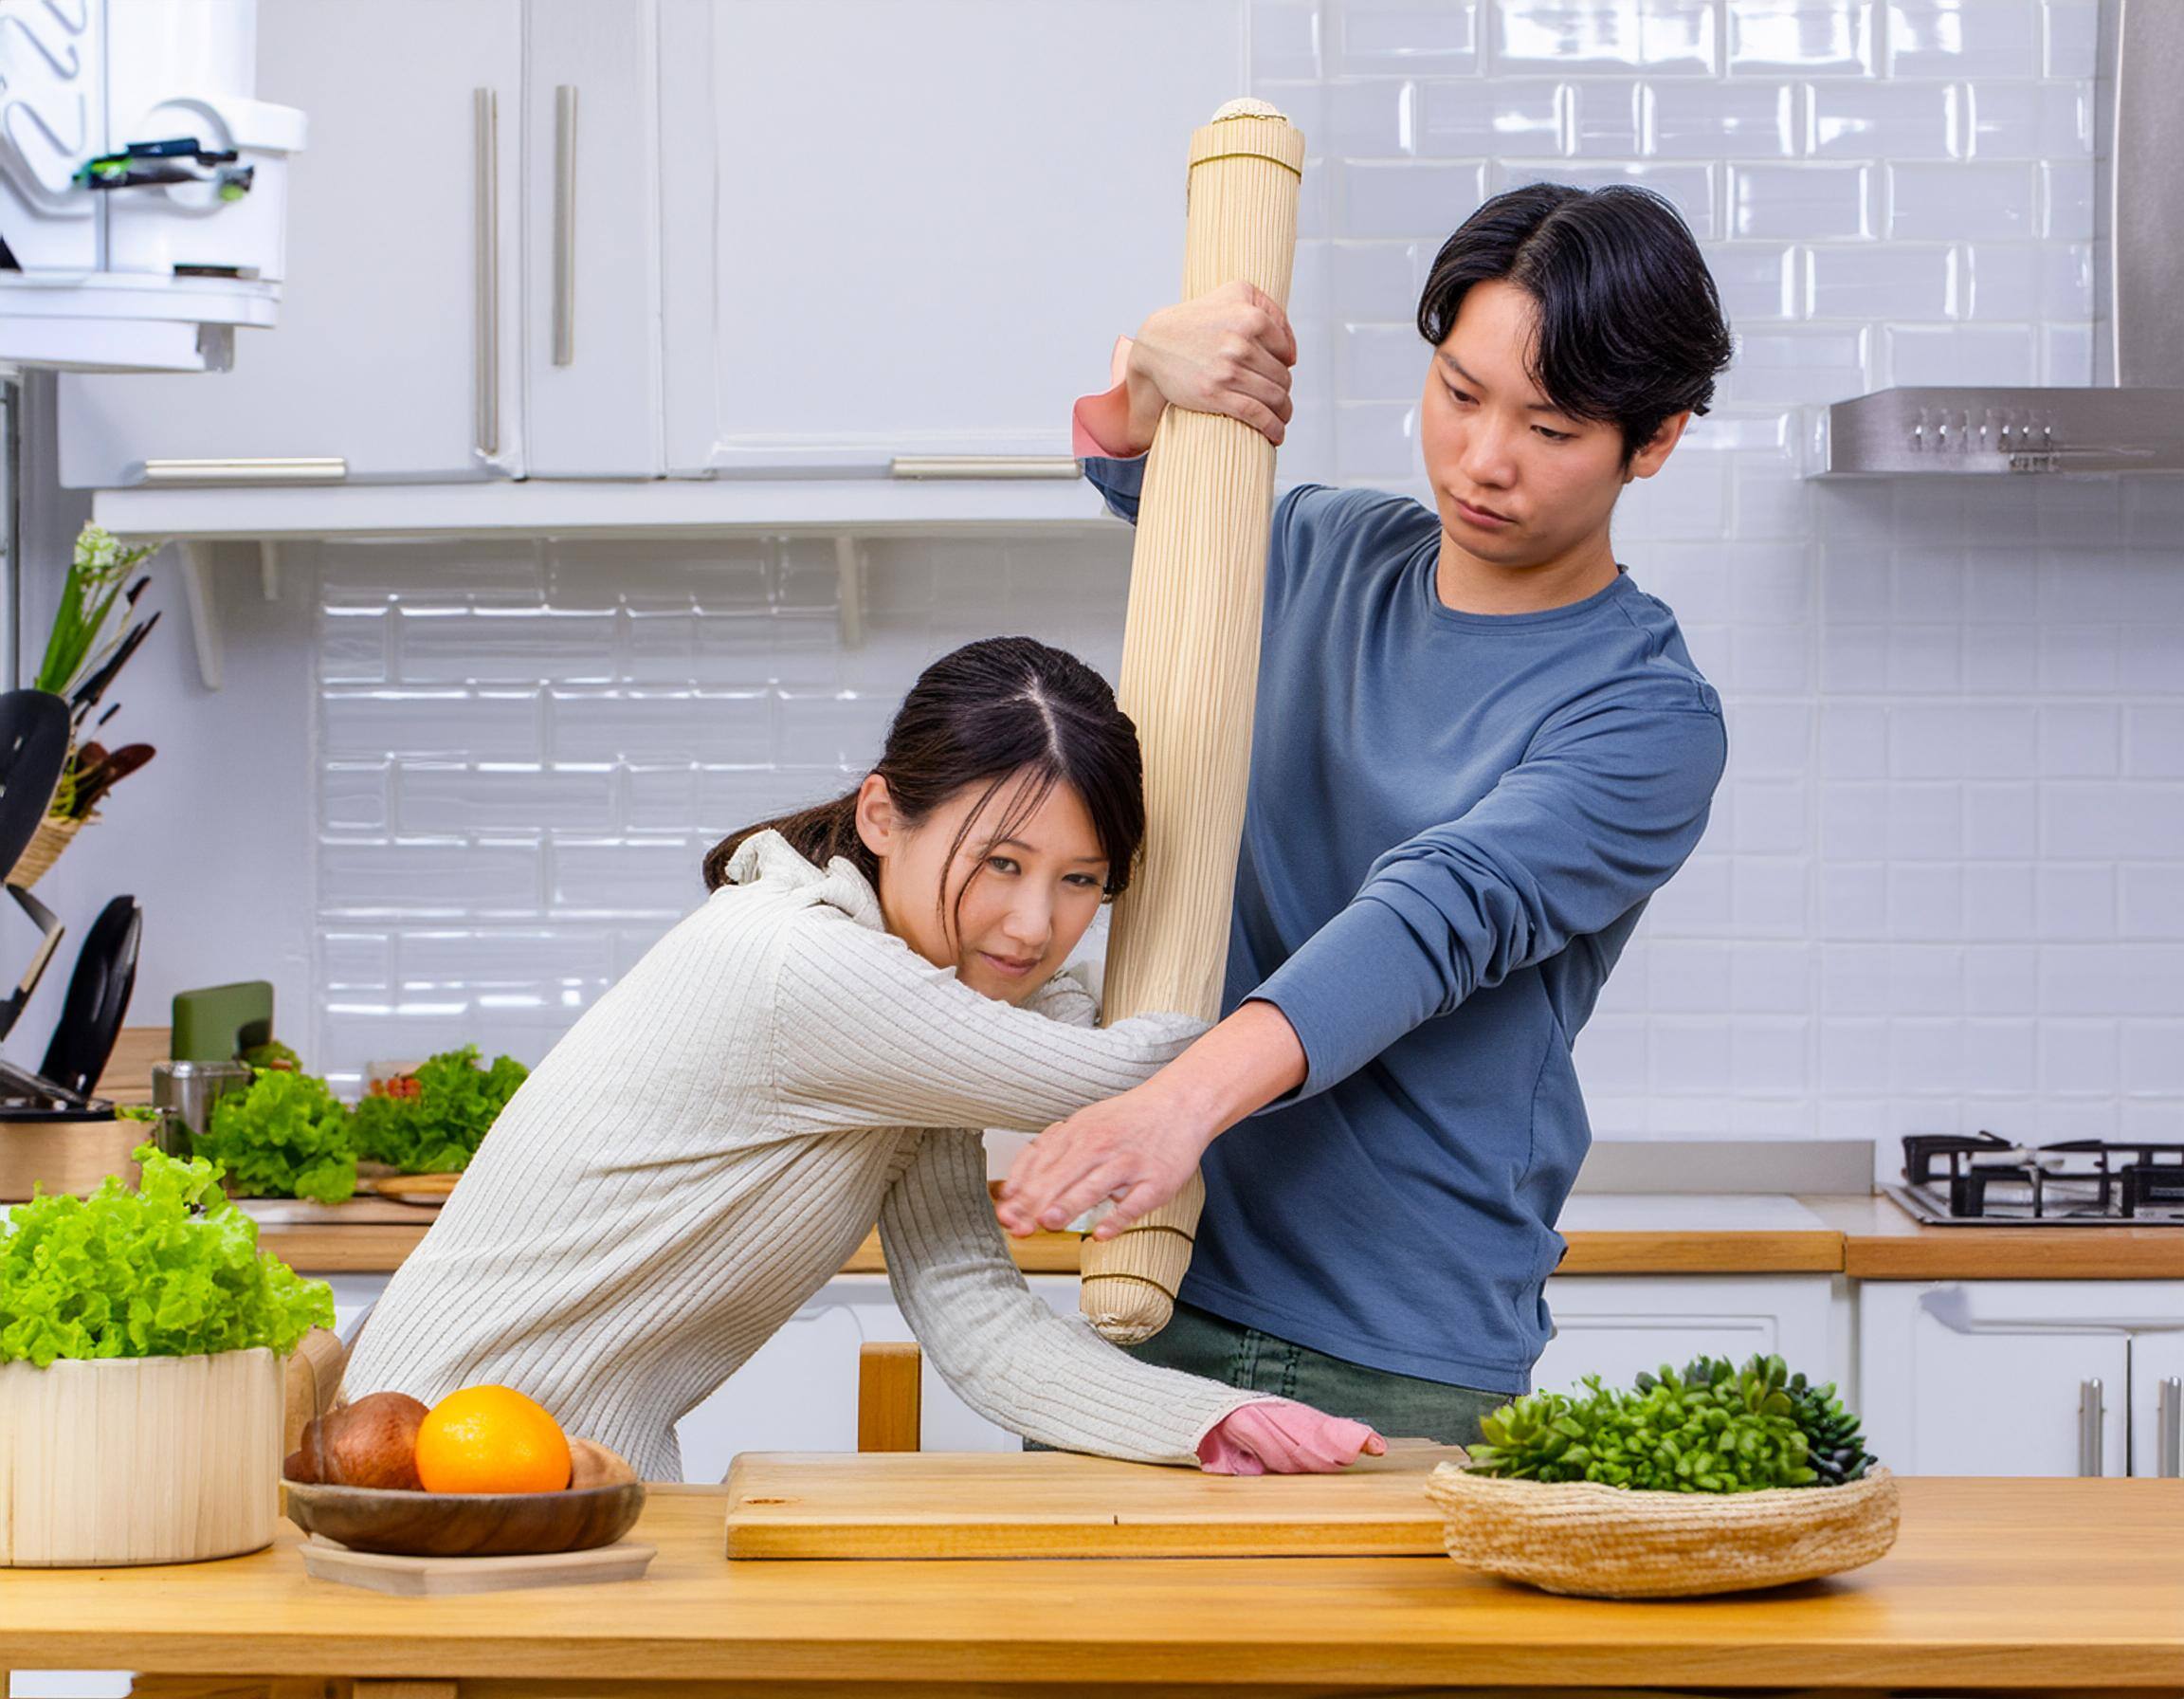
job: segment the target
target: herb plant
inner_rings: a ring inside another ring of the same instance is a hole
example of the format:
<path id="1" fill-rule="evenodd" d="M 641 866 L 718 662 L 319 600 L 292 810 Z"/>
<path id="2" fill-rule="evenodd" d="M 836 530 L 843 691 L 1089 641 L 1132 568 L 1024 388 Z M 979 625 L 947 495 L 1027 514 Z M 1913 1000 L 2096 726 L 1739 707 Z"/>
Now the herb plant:
<path id="1" fill-rule="evenodd" d="M 93 1195 L 40 1197 L 9 1210 L 10 1228 L 0 1239 L 0 1361 L 27 1361 L 44 1368 L 57 1360 L 195 1355 L 264 1346 L 285 1355 L 310 1327 L 334 1325 L 332 1292 L 326 1282 L 300 1278 L 281 1260 L 257 1249 L 257 1224 L 223 1195 L 217 1166 L 202 1159 L 179 1160 L 146 1143 L 133 1153 L 143 1172 L 139 1190 L 110 1175 Z"/>
<path id="2" fill-rule="evenodd" d="M 1726 1359 L 1697 1358 L 1680 1373 L 1665 1363 L 1657 1375 L 1641 1374 L 1632 1392 L 1604 1388 L 1598 1376 L 1586 1378 L 1582 1397 L 1545 1392 L 1521 1397 L 1483 1420 L 1484 1443 L 1470 1450 L 1471 1467 L 1481 1474 L 1553 1482 L 1586 1481 L 1642 1489 L 1720 1492 L 1836 1484 L 1859 1478 L 1873 1460 L 1864 1450 L 1856 1418 L 1843 1410 L 1831 1385 L 1813 1388 L 1801 1374 L 1793 1379 L 1779 1356 L 1754 1356 L 1739 1371 Z"/>

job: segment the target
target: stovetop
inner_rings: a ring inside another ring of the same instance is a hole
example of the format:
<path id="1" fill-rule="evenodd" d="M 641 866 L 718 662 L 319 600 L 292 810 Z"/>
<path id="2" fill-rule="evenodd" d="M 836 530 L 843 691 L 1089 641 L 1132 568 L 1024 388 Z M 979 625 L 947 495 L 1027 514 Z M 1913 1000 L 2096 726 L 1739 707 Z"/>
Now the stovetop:
<path id="1" fill-rule="evenodd" d="M 1906 1136 L 1903 1182 L 1883 1188 L 1920 1221 L 1940 1225 L 2115 1226 L 2184 1226 L 2184 1142 L 2077 1140 L 2040 1145 L 2021 1144 L 1983 1131 L 1972 1136 Z"/>

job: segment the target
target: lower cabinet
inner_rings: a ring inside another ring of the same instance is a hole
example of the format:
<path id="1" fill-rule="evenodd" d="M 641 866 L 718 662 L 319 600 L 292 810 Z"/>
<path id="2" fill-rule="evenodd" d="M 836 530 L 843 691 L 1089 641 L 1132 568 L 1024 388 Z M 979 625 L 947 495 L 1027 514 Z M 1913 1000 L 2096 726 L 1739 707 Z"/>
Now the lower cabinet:
<path id="1" fill-rule="evenodd" d="M 842 1274 L 831 1280 L 728 1381 L 677 1424 L 685 1480 L 711 1483 L 722 1479 L 735 1453 L 745 1451 L 855 1451 L 857 1443 L 857 1389 L 859 1348 L 864 1343 L 913 1340 L 912 1331 L 894 1303 L 885 1274 Z M 937 1451 L 998 1451 L 1018 1449 L 1018 1437 L 977 1416 L 947 1388 L 927 1354 L 923 1362 L 921 1429 L 922 1449 Z M 1069 1275 L 1028 1276 L 1032 1291 L 1061 1314 L 1077 1313 L 1077 1279 Z"/>
<path id="2" fill-rule="evenodd" d="M 1792 1368 L 1816 1380 L 1848 1381 L 1847 1302 L 1836 1278 L 1823 1274 L 1784 1275 L 1564 1276 L 1550 1280 L 1545 1290 L 1556 1330 L 1534 1369 L 1535 1389 L 1568 1391 L 1584 1376 L 1596 1374 L 1609 1385 L 1629 1385 L 1637 1374 L 1667 1363 L 1680 1368 L 1697 1354 L 1729 1358 L 1739 1364 L 1754 1354 L 1780 1354 Z"/>
<path id="3" fill-rule="evenodd" d="M 2184 1421 L 2184 1282 L 1864 1282 L 1858 1295 L 1863 1415 L 1869 1447 L 1901 1473 L 1963 1475 L 2151 1475 L 2178 1472 L 2179 1423 Z"/>

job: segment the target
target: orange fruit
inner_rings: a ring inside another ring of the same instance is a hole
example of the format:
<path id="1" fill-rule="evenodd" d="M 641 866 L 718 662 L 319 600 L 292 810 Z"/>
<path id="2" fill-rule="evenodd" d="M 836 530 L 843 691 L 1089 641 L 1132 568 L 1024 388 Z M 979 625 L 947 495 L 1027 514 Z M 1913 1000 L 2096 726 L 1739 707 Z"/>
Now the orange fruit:
<path id="1" fill-rule="evenodd" d="M 571 1452 L 567 1438 L 551 1414 L 524 1394 L 501 1385 L 477 1385 L 449 1394 L 431 1408 L 416 1433 L 415 1451 L 417 1472 L 427 1491 L 455 1493 L 520 1493 L 565 1489 L 571 1479 Z"/>

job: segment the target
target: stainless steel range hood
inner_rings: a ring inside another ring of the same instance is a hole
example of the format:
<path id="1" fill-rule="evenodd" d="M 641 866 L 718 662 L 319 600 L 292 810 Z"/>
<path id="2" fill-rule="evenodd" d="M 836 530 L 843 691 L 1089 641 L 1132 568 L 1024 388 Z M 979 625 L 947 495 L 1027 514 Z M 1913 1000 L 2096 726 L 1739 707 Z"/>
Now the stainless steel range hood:
<path id="1" fill-rule="evenodd" d="M 1829 407 L 1819 476 L 2074 472 L 2184 472 L 2184 0 L 2106 0 L 2101 12 L 2102 73 L 2097 84 L 2097 122 L 2109 142 L 2099 167 L 2096 290 L 2102 307 L 2095 376 L 2103 382 L 2092 388 L 1904 387 L 1880 391 Z"/>

